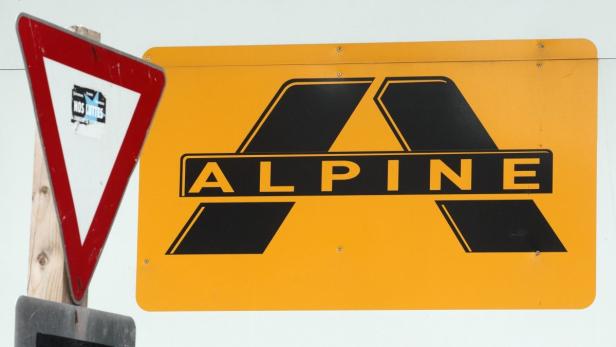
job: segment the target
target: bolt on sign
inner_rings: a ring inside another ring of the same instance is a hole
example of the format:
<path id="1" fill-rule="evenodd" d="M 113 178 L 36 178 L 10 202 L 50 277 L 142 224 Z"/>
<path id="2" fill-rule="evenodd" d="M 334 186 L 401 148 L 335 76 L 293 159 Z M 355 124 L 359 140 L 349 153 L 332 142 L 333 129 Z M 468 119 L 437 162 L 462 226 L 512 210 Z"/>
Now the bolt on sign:
<path id="1" fill-rule="evenodd" d="M 595 292 L 595 221 L 597 66 L 595 46 L 587 40 L 503 41 L 239 47 L 186 47 L 152 48 L 145 57 L 165 68 L 168 85 L 141 159 L 137 291 L 138 303 L 147 310 L 401 309 L 582 308 L 592 304 Z"/>

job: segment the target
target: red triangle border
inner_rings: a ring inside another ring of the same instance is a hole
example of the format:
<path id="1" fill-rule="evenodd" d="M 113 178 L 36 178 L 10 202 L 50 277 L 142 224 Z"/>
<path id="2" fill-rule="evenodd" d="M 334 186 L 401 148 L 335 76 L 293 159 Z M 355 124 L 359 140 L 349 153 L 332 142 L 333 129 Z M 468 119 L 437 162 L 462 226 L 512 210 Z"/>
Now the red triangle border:
<path id="1" fill-rule="evenodd" d="M 60 223 L 62 234 L 72 298 L 75 303 L 81 303 L 87 289 L 110 230 L 115 216 L 131 174 L 134 169 L 165 84 L 164 72 L 161 68 L 111 48 L 29 15 L 21 13 L 17 19 L 17 31 L 28 76 L 38 125 L 46 159 Z M 48 58 L 112 83 L 137 92 L 140 96 L 125 136 L 120 148 L 83 245 L 81 245 L 76 215 L 63 153 L 55 118 L 43 57 Z"/>

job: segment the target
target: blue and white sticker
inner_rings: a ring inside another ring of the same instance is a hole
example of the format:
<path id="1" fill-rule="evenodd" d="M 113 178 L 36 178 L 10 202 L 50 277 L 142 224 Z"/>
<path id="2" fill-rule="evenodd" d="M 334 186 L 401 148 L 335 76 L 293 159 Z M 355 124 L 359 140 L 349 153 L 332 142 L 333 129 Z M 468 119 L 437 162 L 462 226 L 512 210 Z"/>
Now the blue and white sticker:
<path id="1" fill-rule="evenodd" d="M 106 97 L 99 91 L 75 85 L 73 86 L 72 93 L 72 113 L 71 122 L 86 125 L 98 123 L 106 123 Z"/>

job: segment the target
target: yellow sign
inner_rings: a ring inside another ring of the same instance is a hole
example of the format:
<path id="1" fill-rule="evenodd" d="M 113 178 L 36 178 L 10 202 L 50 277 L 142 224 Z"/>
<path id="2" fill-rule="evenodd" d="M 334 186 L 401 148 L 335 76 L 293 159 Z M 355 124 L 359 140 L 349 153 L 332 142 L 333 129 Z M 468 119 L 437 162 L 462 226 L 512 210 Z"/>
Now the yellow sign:
<path id="1" fill-rule="evenodd" d="M 592 303 L 595 293 L 595 223 L 597 64 L 594 44 L 584 40 L 503 41 L 235 47 L 175 47 L 150 49 L 144 57 L 165 68 L 167 85 L 141 158 L 140 177 L 137 300 L 146 310 L 417 309 L 528 308 L 584 308 Z"/>

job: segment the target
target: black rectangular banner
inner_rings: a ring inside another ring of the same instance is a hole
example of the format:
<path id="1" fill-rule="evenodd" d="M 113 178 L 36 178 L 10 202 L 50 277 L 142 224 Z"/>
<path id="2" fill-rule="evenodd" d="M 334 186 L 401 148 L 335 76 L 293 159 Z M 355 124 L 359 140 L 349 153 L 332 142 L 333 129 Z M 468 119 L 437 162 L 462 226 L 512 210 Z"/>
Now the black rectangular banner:
<path id="1" fill-rule="evenodd" d="M 552 193 L 552 153 L 547 150 L 529 150 L 525 151 L 444 152 L 382 152 L 298 154 L 226 154 L 222 155 L 188 154 L 181 158 L 180 197 L 256 196 L 366 195 L 477 194 L 544 193 Z"/>

